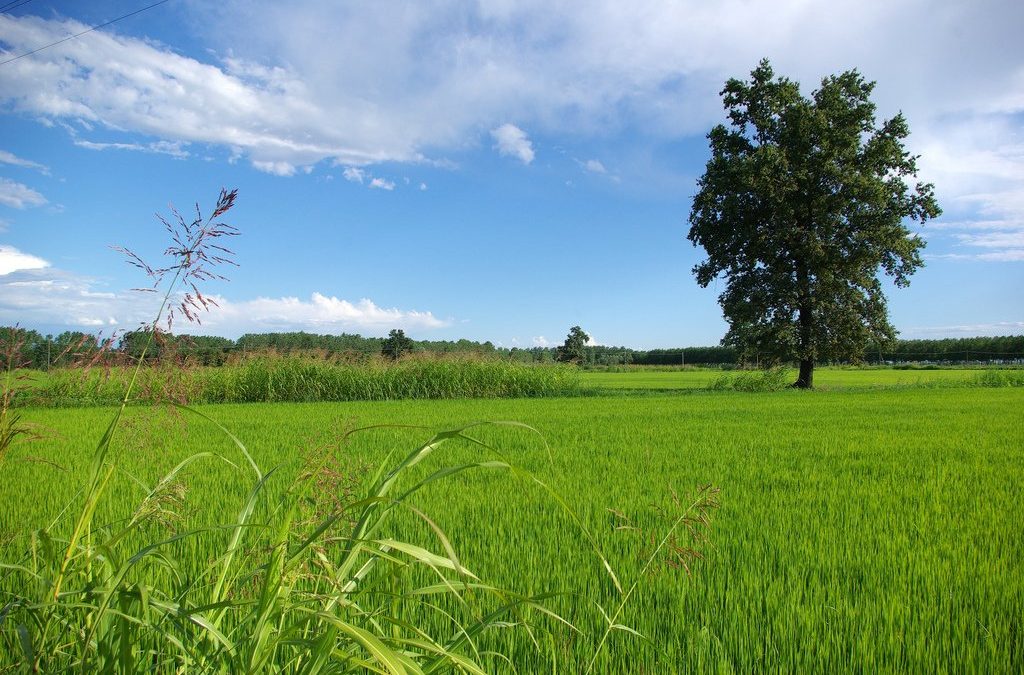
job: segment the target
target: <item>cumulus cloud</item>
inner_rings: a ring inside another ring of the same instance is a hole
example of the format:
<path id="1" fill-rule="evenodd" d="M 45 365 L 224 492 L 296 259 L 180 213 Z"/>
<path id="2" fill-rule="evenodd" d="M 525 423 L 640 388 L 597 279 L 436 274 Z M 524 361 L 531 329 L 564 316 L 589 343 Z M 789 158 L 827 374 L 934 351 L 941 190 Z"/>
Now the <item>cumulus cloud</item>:
<path id="1" fill-rule="evenodd" d="M 532 144 L 527 135 L 522 129 L 510 123 L 506 123 L 490 131 L 495 142 L 494 146 L 502 156 L 510 156 L 518 159 L 524 164 L 530 164 L 535 156 Z"/>
<path id="2" fill-rule="evenodd" d="M 598 160 L 594 159 L 590 159 L 580 163 L 587 172 L 598 174 L 606 174 L 607 170 L 603 164 Z"/>
<path id="3" fill-rule="evenodd" d="M 547 347 L 552 346 L 548 339 L 544 336 L 537 336 L 532 338 L 532 342 L 535 347 Z"/>
<path id="4" fill-rule="evenodd" d="M 49 168 L 43 165 L 33 161 L 18 157 L 12 153 L 0 149 L 0 163 L 2 163 L 35 170 L 45 175 L 50 175 Z"/>
<path id="5" fill-rule="evenodd" d="M 24 325 L 62 325 L 92 329 L 101 326 L 113 329 L 132 329 L 151 319 L 155 309 L 152 294 L 129 291 L 112 292 L 98 289 L 96 280 L 49 267 L 46 261 L 8 246 L 0 246 L 0 324 L 20 323 Z M 286 297 L 239 300 L 217 295 L 208 296 L 220 305 L 201 315 L 202 325 L 179 322 L 174 326 L 177 332 L 235 336 L 248 332 L 303 330 L 317 332 L 359 332 L 369 335 L 384 335 L 392 328 L 427 330 L 444 327 L 449 324 L 428 311 L 381 307 L 368 298 L 354 302 L 314 291 L 308 299 Z"/>
<path id="6" fill-rule="evenodd" d="M 28 207 L 45 205 L 47 201 L 45 197 L 31 188 L 23 184 L 10 180 L 6 178 L 0 177 L 0 204 L 19 209 L 23 209 Z"/>
<path id="7" fill-rule="evenodd" d="M 366 298 L 354 302 L 315 292 L 306 300 L 295 297 L 267 298 L 239 301 L 215 296 L 219 307 L 214 307 L 203 319 L 203 326 L 229 334 L 253 331 L 305 330 L 322 332 L 357 331 L 372 335 L 381 335 L 393 328 L 415 329 L 419 330 L 445 327 L 447 322 L 437 318 L 430 312 L 381 307 Z"/>
<path id="8" fill-rule="evenodd" d="M 7 275 L 22 270 L 27 270 L 40 269 L 48 267 L 49 263 L 41 258 L 20 251 L 12 246 L 4 245 L 0 245 L 0 276 Z"/>

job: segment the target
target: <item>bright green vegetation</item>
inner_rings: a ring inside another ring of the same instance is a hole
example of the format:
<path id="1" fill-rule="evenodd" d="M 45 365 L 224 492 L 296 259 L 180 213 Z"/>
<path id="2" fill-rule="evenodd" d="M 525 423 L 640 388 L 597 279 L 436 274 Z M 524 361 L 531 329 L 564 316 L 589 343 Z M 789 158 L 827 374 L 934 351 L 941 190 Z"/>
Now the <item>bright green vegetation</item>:
<path id="1" fill-rule="evenodd" d="M 368 478 L 361 467 L 379 462 L 389 451 L 407 452 L 430 437 L 429 431 L 391 428 L 359 433 L 339 448 L 333 441 L 352 426 L 397 423 L 447 429 L 475 420 L 513 420 L 533 425 L 544 438 L 516 429 L 484 428 L 477 432 L 517 465 L 552 486 L 593 532 L 624 585 L 641 580 L 620 621 L 649 637 L 656 647 L 621 631 L 613 632 L 594 672 L 783 671 L 1015 672 L 1024 658 L 1021 618 L 1024 605 L 1024 453 L 1024 388 L 920 387 L 863 390 L 851 385 L 843 391 L 754 393 L 716 392 L 639 397 L 222 405 L 202 409 L 237 433 L 263 468 L 283 466 L 269 481 L 258 522 L 291 483 L 311 448 L 330 448 L 338 459 L 322 484 L 336 495 Z M 593 603 L 612 609 L 620 597 L 583 535 L 549 494 L 527 479 L 505 472 L 475 470 L 434 484 L 411 499 L 448 534 L 462 564 L 489 582 L 529 594 L 563 590 L 573 595 L 546 600 L 584 631 L 579 636 L 534 612 L 523 617 L 538 625 L 536 646 L 522 627 L 487 631 L 479 645 L 506 653 L 522 672 L 580 672 L 595 650 L 605 625 Z M 25 534 L 56 516 L 74 498 L 110 409 L 26 410 L 24 418 L 52 431 L 43 441 L 16 444 L 0 466 L 0 524 L 7 562 L 26 547 Z M 132 508 L 143 496 L 128 475 L 150 484 L 188 454 L 209 450 L 244 463 L 230 441 L 207 424 L 134 408 L 111 450 L 119 457 L 119 473 L 97 519 Z M 686 559 L 691 576 L 668 560 L 641 575 L 653 538 L 663 534 L 678 511 L 671 497 L 709 483 L 722 488 L 708 545 L 694 544 L 705 559 Z M 208 459 L 183 471 L 187 493 L 182 528 L 233 520 L 252 485 L 225 463 Z M 451 444 L 417 469 L 421 472 L 491 455 L 468 444 Z M 441 548 L 422 521 L 412 516 L 396 520 L 393 538 Z M 174 553 L 186 576 L 199 573 L 217 553 L 186 544 Z M 435 611 L 412 603 L 394 611 L 431 633 L 442 626 Z M 859 371 L 821 371 L 819 382 L 850 382 Z M 884 372 L 886 377 L 926 378 L 943 371 Z M 657 373 L 658 378 L 718 376 L 720 372 Z M 500 658 L 481 657 L 489 670 L 507 670 Z M 4 648 L 18 643 L 4 626 Z M 641 530 L 614 529 L 625 522 L 612 509 Z M 592 373 L 586 379 L 617 378 L 618 374 Z"/>
<path id="2" fill-rule="evenodd" d="M 986 383 L 988 369 L 905 369 L 883 368 L 845 368 L 823 367 L 815 370 L 815 387 L 822 390 L 862 388 L 925 386 L 984 386 L 997 383 Z M 697 369 L 670 371 L 651 371 L 637 369 L 624 372 L 583 371 L 580 376 L 584 388 L 612 389 L 661 390 L 704 389 L 711 387 L 726 371 L 715 369 Z M 1006 384 L 1024 379 L 1024 370 L 1000 369 L 991 372 L 1006 373 Z"/>
<path id="3" fill-rule="evenodd" d="M 562 366 L 537 366 L 507 361 L 466 358 L 388 360 L 367 360 L 351 363 L 340 363 L 302 356 L 274 357 L 253 357 L 231 366 L 182 368 L 174 364 L 141 368 L 134 393 L 143 400 L 168 400 L 198 403 L 279 402 L 475 398 L 507 398 L 575 395 L 580 389 L 576 369 Z M 35 383 L 20 396 L 23 404 L 66 406 L 93 405 L 114 405 L 121 401 L 134 368 L 119 367 L 110 369 L 94 368 L 86 373 L 80 369 L 62 369 L 35 375 Z"/>

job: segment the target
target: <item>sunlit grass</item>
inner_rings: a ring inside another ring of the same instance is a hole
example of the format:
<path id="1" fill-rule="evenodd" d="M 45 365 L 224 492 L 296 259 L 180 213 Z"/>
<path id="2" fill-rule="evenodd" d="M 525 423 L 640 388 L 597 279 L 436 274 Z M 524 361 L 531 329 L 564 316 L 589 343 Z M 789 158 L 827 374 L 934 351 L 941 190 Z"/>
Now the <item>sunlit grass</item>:
<path id="1" fill-rule="evenodd" d="M 828 671 L 833 670 L 1014 672 L 1021 659 L 1020 607 L 1024 607 L 1024 514 L 1019 487 L 1024 479 L 1024 391 L 1018 388 L 894 388 L 875 390 L 756 393 L 719 392 L 681 396 L 233 405 L 206 407 L 242 437 L 261 466 L 283 465 L 267 488 L 279 496 L 302 467 L 297 447 L 328 443 L 347 428 L 395 421 L 446 429 L 477 419 L 516 419 L 539 429 L 543 438 L 498 427 L 481 435 L 565 497 L 595 535 L 622 579 L 645 582 L 625 609 L 621 622 L 645 634 L 653 644 L 619 631 L 612 636 L 594 671 L 618 673 L 724 670 Z M 523 631 L 497 631 L 481 637 L 481 648 L 501 649 L 522 672 L 578 671 L 593 654 L 604 623 L 588 599 L 609 607 L 618 594 L 577 528 L 541 488 L 504 473 L 479 472 L 455 477 L 415 496 L 411 504 L 429 514 L 449 536 L 461 562 L 479 576 L 524 593 L 576 592 L 550 602 L 581 628 L 581 635 L 553 624 L 538 648 Z M 15 446 L 0 488 L 0 529 L 8 540 L 46 522 L 68 501 L 89 458 L 88 440 L 102 429 L 107 410 L 33 410 L 25 418 L 56 432 L 49 440 Z M 231 453 L 231 441 L 202 424 L 172 418 L 134 422 L 116 447 L 123 470 L 149 482 L 197 449 Z M 712 539 L 688 574 L 669 559 L 640 575 L 652 539 L 675 506 L 672 495 L 709 483 L 723 488 Z M 236 511 L 248 489 L 226 465 L 213 463 L 187 473 L 186 525 L 199 526 Z M 419 430 L 388 428 L 354 436 L 335 453 L 350 473 L 422 438 Z M 423 544 L 431 535 L 413 518 L 399 518 L 393 536 Z M 410 605 L 401 614 L 429 630 L 438 628 L 431 610 Z M 445 459 L 456 464 L 478 456 L 471 446 L 451 446 Z M 199 549 L 182 555 L 188 565 L 202 567 L 210 554 Z M 640 530 L 614 529 L 627 521 Z M 487 667 L 502 670 L 500 658 Z"/>

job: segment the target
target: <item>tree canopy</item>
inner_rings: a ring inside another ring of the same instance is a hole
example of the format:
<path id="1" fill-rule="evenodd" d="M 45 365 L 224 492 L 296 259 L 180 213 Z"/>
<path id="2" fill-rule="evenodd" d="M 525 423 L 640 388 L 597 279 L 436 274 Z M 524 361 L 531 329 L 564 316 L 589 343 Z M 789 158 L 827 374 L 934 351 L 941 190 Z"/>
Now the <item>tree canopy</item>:
<path id="1" fill-rule="evenodd" d="M 800 360 L 800 373 L 795 386 L 811 387 L 815 361 L 860 358 L 867 343 L 887 343 L 895 338 L 878 272 L 882 271 L 902 288 L 922 262 L 923 240 L 908 229 L 906 219 L 924 222 L 941 214 L 930 183 L 907 184 L 917 173 L 916 158 L 903 147 L 910 128 L 901 113 L 876 125 L 876 106 L 870 99 L 874 86 L 854 70 L 825 78 L 809 99 L 801 95 L 798 83 L 776 75 L 766 59 L 751 74 L 749 82 L 730 78 L 721 93 L 730 123 L 715 126 L 708 135 L 712 152 L 691 209 L 689 240 L 705 249 L 708 257 L 693 268 L 699 285 L 706 287 L 715 279 L 724 278 L 725 287 L 719 298 L 729 329 L 722 343 L 769 360 Z"/>
<path id="2" fill-rule="evenodd" d="M 566 362 L 577 363 L 584 359 L 586 355 L 586 347 L 590 337 L 578 325 L 572 327 L 569 332 L 564 343 L 557 348 L 557 355 L 556 357 L 559 362 Z"/>
<path id="3" fill-rule="evenodd" d="M 392 329 L 387 338 L 383 340 L 381 347 L 381 354 L 392 359 L 396 360 L 406 353 L 412 350 L 414 346 L 413 340 L 406 336 L 403 329 Z"/>

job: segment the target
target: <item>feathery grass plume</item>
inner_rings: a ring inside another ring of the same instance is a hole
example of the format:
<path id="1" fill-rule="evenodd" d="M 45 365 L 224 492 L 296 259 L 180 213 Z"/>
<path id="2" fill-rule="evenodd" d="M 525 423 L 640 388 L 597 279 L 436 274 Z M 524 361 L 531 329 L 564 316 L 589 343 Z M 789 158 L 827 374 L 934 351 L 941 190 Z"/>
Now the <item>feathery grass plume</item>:
<path id="1" fill-rule="evenodd" d="M 221 277 L 213 268 L 223 263 L 233 264 L 229 250 L 215 243 L 218 238 L 238 233 L 233 227 L 214 221 L 233 206 L 237 192 L 222 191 L 210 219 L 203 220 L 197 208 L 197 219 L 188 223 L 175 211 L 176 227 L 161 218 L 171 234 L 173 243 L 165 252 L 172 262 L 164 267 L 152 267 L 133 251 L 119 247 L 131 264 L 144 270 L 153 280 L 153 291 L 163 288 L 164 296 L 117 408 L 95 450 L 82 494 L 83 500 L 66 541 L 55 538 L 58 522 L 33 533 L 27 563 L 3 568 L 25 575 L 24 592 L 9 599 L 0 615 L 5 629 L 14 622 L 20 650 L 20 666 L 33 671 L 110 669 L 109 650 L 120 653 L 115 670 L 133 670 L 132 641 L 139 630 L 139 618 L 128 613 L 133 585 L 128 575 L 140 560 L 166 562 L 159 552 L 161 544 L 152 544 L 123 559 L 125 542 L 144 523 L 166 518 L 171 511 L 166 506 L 180 501 L 181 493 L 174 483 L 178 473 L 194 461 L 210 453 L 201 453 L 181 463 L 152 488 L 133 517 L 103 525 L 93 522 L 101 499 L 109 488 L 117 466 L 109 460 L 109 452 L 142 367 L 169 304 L 183 284 L 190 289 L 176 305 L 191 320 L 200 306 L 209 307 L 195 283 Z M 4 415 L 4 426 L 10 426 L 13 434 L 19 430 L 16 417 Z M 173 308 L 166 315 L 170 326 Z"/>
<path id="2" fill-rule="evenodd" d="M 10 447 L 18 437 L 30 437 L 33 433 L 32 428 L 21 421 L 21 415 L 14 408 L 15 397 L 27 388 L 26 382 L 27 376 L 19 370 L 31 361 L 23 352 L 25 345 L 23 331 L 17 326 L 0 328 L 0 356 L 3 360 L 4 373 L 0 395 L 0 462 L 5 457 Z"/>

